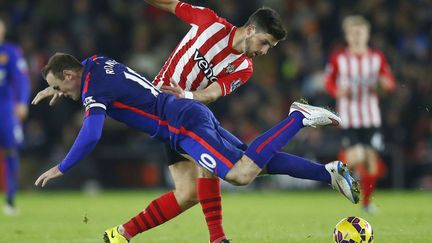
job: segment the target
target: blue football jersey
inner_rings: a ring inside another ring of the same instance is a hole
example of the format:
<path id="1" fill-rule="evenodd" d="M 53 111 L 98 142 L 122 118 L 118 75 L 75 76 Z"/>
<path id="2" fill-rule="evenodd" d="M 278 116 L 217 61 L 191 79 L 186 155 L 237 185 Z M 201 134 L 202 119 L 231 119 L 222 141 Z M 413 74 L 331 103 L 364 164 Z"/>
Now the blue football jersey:
<path id="1" fill-rule="evenodd" d="M 14 45 L 9 43 L 2 43 L 0 46 L 0 111 L 2 118 L 13 115 L 13 105 L 17 102 L 24 103 L 28 103 L 30 94 L 29 80 L 27 70 L 27 66 L 20 49 Z"/>
<path id="2" fill-rule="evenodd" d="M 82 102 L 85 109 L 85 116 L 96 114 L 105 113 L 112 118 L 129 126 L 135 128 L 152 136 L 156 136 L 160 135 L 159 126 L 162 119 L 161 115 L 164 103 L 162 100 L 169 97 L 163 94 L 160 98 L 161 93 L 150 81 L 133 70 L 111 58 L 102 56 L 93 56 L 82 62 L 84 66 L 84 71 L 82 77 Z"/>
<path id="3" fill-rule="evenodd" d="M 23 143 L 23 134 L 20 122 L 15 115 L 15 105 L 18 103 L 28 104 L 30 94 L 29 79 L 27 73 L 27 66 L 20 49 L 14 45 L 9 43 L 1 43 L 0 46 L 0 147 L 7 148 L 14 147 Z"/>

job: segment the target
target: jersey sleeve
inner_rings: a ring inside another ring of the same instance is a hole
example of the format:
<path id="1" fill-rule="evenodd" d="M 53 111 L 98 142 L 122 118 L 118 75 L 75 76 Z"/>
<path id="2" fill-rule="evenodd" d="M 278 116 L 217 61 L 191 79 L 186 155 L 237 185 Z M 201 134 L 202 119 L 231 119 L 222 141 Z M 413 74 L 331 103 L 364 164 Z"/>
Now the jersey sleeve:
<path id="1" fill-rule="evenodd" d="M 105 116 L 100 114 L 85 118 L 81 129 L 75 141 L 70 150 L 62 162 L 57 166 L 62 173 L 66 173 L 68 171 L 94 149 L 100 138 L 102 133 Z"/>
<path id="2" fill-rule="evenodd" d="M 338 55 L 334 54 L 330 57 L 330 59 L 327 65 L 326 65 L 324 82 L 325 88 L 328 94 L 333 97 L 336 97 L 336 93 L 337 89 L 336 82 L 338 74 L 337 56 Z"/>
<path id="3" fill-rule="evenodd" d="M 84 82 L 84 85 L 82 93 L 82 99 L 83 105 L 85 109 L 85 117 L 95 114 L 106 114 L 106 110 L 110 107 L 114 100 L 114 96 L 113 96 L 109 86 L 102 82 L 104 80 L 100 80 L 92 78 L 92 74 L 88 73 Z"/>
<path id="4" fill-rule="evenodd" d="M 194 6 L 190 4 L 182 2 L 179 2 L 176 7 L 175 11 L 176 17 L 177 15 L 180 19 L 189 24 L 201 25 L 212 22 L 216 21 L 219 18 L 217 14 L 212 10 L 207 8 L 198 6 Z"/>
<path id="5" fill-rule="evenodd" d="M 10 49 L 10 56 L 9 69 L 11 77 L 10 77 L 13 83 L 14 95 L 16 102 L 21 103 L 28 103 L 30 95 L 30 82 L 28 74 L 28 69 L 27 64 L 23 56 L 22 52 L 20 48 L 15 47 Z"/>
<path id="6" fill-rule="evenodd" d="M 249 80 L 252 75 L 253 71 L 252 68 L 248 68 L 241 71 L 232 73 L 232 74 L 222 77 L 217 80 L 217 82 L 220 86 L 222 91 L 222 95 L 225 96 L 230 94 Z"/>
<path id="7" fill-rule="evenodd" d="M 381 64 L 379 72 L 380 77 L 384 77 L 386 79 L 386 83 L 384 88 L 388 91 L 392 91 L 396 88 L 396 84 L 395 79 L 391 71 L 390 67 L 386 58 L 382 52 L 378 52 L 379 55 L 381 59 Z"/>

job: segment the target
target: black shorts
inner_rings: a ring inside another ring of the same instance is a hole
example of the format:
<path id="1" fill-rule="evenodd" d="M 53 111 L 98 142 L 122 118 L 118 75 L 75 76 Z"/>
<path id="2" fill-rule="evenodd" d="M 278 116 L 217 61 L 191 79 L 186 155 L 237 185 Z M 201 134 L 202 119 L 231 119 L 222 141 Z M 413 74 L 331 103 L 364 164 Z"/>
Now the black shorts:
<path id="1" fill-rule="evenodd" d="M 182 161 L 188 161 L 188 159 L 183 156 L 179 153 L 173 149 L 168 145 L 165 145 L 165 149 L 168 161 L 168 166 L 169 166 Z"/>
<path id="2" fill-rule="evenodd" d="M 358 144 L 369 146 L 373 148 L 378 151 L 382 151 L 384 148 L 384 139 L 382 134 L 379 128 L 359 128 L 357 129 L 343 129 L 342 132 L 342 146 L 345 147 L 352 146 Z"/>

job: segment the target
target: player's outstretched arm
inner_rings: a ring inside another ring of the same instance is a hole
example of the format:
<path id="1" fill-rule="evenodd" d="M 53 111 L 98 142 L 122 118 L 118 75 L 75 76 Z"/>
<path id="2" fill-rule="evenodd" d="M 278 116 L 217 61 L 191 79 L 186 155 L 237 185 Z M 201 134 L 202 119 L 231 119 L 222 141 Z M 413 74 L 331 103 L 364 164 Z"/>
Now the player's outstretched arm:
<path id="1" fill-rule="evenodd" d="M 194 99 L 199 101 L 203 103 L 210 103 L 217 100 L 218 98 L 222 96 L 222 92 L 220 86 L 220 84 L 215 82 L 216 83 L 214 83 L 210 85 L 206 88 L 202 90 L 197 90 L 193 92 L 194 98 Z"/>
<path id="2" fill-rule="evenodd" d="M 88 154 L 92 151 L 98 142 L 101 136 L 102 131 L 105 118 L 105 114 L 95 114 L 89 116 L 85 118 L 83 125 L 72 147 L 69 152 L 61 163 L 42 174 L 36 181 L 35 184 L 37 187 L 42 182 L 42 187 L 50 180 L 54 178 L 58 177 L 64 174 L 80 161 Z"/>
<path id="3" fill-rule="evenodd" d="M 177 0 L 145 0 L 146 2 L 155 7 L 168 12 L 175 14 L 175 10 L 177 5 L 179 1 Z"/>
<path id="4" fill-rule="evenodd" d="M 185 98 L 194 99 L 203 103 L 208 103 L 212 102 L 216 100 L 221 96 L 222 96 L 222 92 L 220 87 L 218 83 L 214 83 L 202 90 L 198 90 L 193 92 L 189 91 L 184 91 L 176 82 L 171 79 L 170 82 L 171 82 L 171 86 L 162 86 L 160 89 L 162 92 L 174 95 L 178 98 Z"/>
<path id="5" fill-rule="evenodd" d="M 49 104 L 51 106 L 55 105 L 59 99 L 60 98 L 63 96 L 63 93 L 59 91 L 55 90 L 50 86 L 41 91 L 40 90 L 32 101 L 31 104 L 36 105 L 40 103 L 43 100 L 51 97 Z"/>
<path id="6" fill-rule="evenodd" d="M 56 165 L 39 176 L 35 182 L 35 186 L 37 186 L 41 185 L 41 187 L 44 187 L 49 180 L 59 177 L 63 175 L 60 170 L 59 171 L 58 165 Z"/>

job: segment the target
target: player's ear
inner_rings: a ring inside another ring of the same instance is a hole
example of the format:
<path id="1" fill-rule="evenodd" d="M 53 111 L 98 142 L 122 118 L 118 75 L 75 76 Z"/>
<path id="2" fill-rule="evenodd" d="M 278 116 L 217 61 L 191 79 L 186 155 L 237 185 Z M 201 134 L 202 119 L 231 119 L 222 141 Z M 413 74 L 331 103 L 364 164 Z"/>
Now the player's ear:
<path id="1" fill-rule="evenodd" d="M 251 24 L 247 26 L 246 29 L 246 33 L 248 37 L 249 37 L 256 33 L 256 26 L 252 24 Z"/>
<path id="2" fill-rule="evenodd" d="M 68 80 L 72 79 L 73 75 L 73 71 L 71 70 L 63 70 L 62 74 L 63 73 L 64 80 Z"/>

